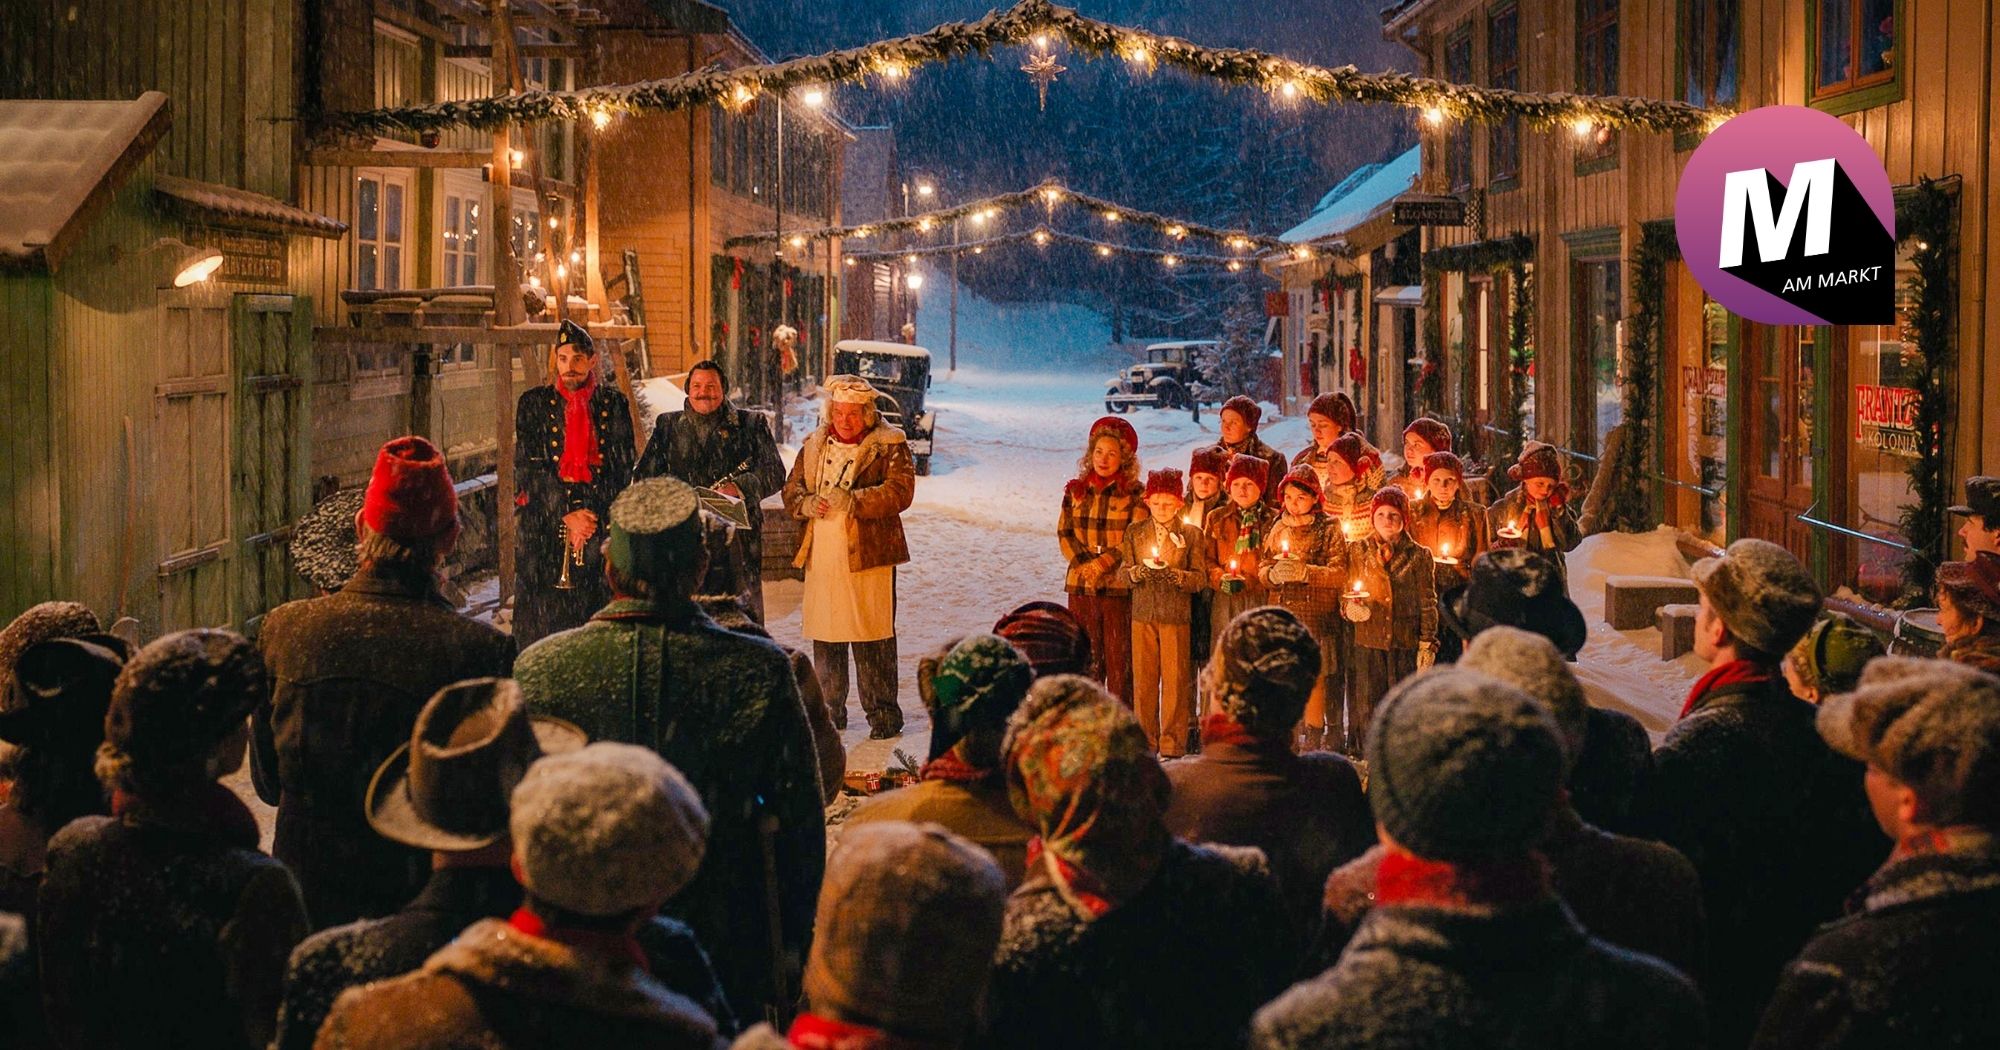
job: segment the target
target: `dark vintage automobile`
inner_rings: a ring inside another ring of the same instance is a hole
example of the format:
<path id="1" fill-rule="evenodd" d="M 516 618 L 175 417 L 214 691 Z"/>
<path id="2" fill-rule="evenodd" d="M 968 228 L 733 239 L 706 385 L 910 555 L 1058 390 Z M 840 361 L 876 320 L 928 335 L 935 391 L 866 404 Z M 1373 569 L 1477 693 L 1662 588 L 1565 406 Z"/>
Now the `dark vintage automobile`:
<path id="1" fill-rule="evenodd" d="M 1170 409 L 1192 408 L 1198 374 L 1195 361 L 1196 354 L 1219 345 L 1213 339 L 1154 343 L 1146 347 L 1146 361 L 1135 363 L 1121 370 L 1117 377 L 1107 383 L 1105 402 L 1108 411 L 1123 412 L 1136 407 L 1152 407 Z"/>
<path id="2" fill-rule="evenodd" d="M 927 349 L 909 344 L 863 340 L 843 340 L 835 345 L 834 373 L 860 376 L 875 387 L 879 394 L 877 407 L 884 420 L 902 430 L 908 438 L 917 475 L 928 475 L 937 413 L 925 409 L 926 392 L 930 384 L 931 354 Z"/>

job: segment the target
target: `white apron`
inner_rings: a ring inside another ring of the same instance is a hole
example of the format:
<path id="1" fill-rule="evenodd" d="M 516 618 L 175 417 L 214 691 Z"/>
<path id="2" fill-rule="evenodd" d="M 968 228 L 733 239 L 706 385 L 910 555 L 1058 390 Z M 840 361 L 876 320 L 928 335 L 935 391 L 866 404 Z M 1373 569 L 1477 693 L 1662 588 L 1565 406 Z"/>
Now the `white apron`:
<path id="1" fill-rule="evenodd" d="M 865 642 L 885 639 L 894 636 L 894 566 L 883 566 L 856 573 L 850 568 L 846 510 L 808 521 L 813 531 L 803 593 L 802 633 L 805 638 L 825 642 Z M 819 474 L 824 492 L 834 487 L 834 479 L 841 479 L 839 488 L 852 489 L 852 467 L 861 447 L 829 440 L 824 442 Z"/>

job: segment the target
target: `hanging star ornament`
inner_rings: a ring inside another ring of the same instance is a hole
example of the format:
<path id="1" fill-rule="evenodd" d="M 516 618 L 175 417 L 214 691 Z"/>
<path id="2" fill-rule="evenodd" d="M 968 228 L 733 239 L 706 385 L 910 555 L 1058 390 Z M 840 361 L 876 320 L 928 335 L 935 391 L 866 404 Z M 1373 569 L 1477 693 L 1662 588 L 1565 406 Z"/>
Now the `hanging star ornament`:
<path id="1" fill-rule="evenodd" d="M 1045 111 L 1048 88 L 1066 68 L 1058 63 L 1052 53 L 1038 52 L 1020 68 L 1036 84 L 1041 109 Z"/>

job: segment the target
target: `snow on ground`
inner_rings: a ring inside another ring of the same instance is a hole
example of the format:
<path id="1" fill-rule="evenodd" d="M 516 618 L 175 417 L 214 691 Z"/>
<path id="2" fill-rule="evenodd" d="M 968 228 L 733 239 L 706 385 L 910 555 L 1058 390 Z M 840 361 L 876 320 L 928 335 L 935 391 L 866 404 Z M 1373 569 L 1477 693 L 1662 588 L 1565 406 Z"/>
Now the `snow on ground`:
<path id="1" fill-rule="evenodd" d="M 1656 741 L 1676 718 L 1692 684 L 1707 668 L 1691 653 L 1670 662 L 1659 659 L 1661 633 L 1654 627 L 1619 632 L 1604 622 L 1604 580 L 1609 575 L 1643 575 L 1688 578 L 1690 566 L 1675 548 L 1675 530 L 1666 526 L 1643 534 L 1603 533 L 1587 537 L 1567 558 L 1571 596 L 1584 614 L 1589 630 L 1588 640 L 1573 668 L 1593 705 L 1625 711 L 1639 719 Z"/>

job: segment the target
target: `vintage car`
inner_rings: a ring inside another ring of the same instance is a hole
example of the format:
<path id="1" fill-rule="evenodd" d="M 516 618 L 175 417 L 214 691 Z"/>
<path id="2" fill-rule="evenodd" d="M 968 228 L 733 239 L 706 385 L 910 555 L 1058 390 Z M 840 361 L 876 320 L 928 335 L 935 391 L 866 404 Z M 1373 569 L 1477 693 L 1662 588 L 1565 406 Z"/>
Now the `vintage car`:
<path id="1" fill-rule="evenodd" d="M 876 388 L 879 394 L 877 407 L 884 420 L 902 430 L 908 438 L 917 475 L 928 475 L 937 413 L 925 409 L 926 392 L 930 384 L 931 354 L 927 349 L 909 344 L 866 340 L 842 340 L 834 348 L 834 373 L 860 376 Z"/>
<path id="2" fill-rule="evenodd" d="M 1107 410 L 1117 413 L 1144 406 L 1172 409 L 1186 409 L 1191 407 L 1198 375 L 1195 355 L 1220 345 L 1214 339 L 1152 343 L 1146 347 L 1146 360 L 1128 366 L 1114 379 L 1107 383 L 1105 402 Z"/>

